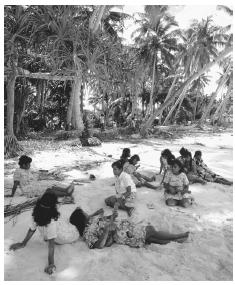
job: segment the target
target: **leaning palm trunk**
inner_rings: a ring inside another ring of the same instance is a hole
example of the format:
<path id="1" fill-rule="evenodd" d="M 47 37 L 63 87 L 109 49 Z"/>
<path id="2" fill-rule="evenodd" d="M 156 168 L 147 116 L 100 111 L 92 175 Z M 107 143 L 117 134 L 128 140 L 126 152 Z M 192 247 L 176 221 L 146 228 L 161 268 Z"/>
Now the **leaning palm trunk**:
<path id="1" fill-rule="evenodd" d="M 164 120 L 163 125 L 167 125 L 166 124 L 169 120 L 173 112 L 179 103 L 180 103 L 180 106 L 182 102 L 185 97 L 186 93 L 186 88 L 185 88 L 180 95 L 173 106 L 165 119 L 165 122 Z"/>
<path id="2" fill-rule="evenodd" d="M 146 119 L 153 114 L 153 93 L 154 91 L 155 77 L 156 64 L 157 60 L 157 52 L 155 52 L 154 57 L 153 69 L 152 82 L 150 97 L 149 104 L 145 115 L 145 119 Z"/>
<path id="3" fill-rule="evenodd" d="M 228 65 L 230 66 L 228 66 L 226 71 L 223 76 L 222 79 L 219 83 L 215 93 L 212 94 L 214 95 L 212 95 L 209 103 L 201 118 L 199 123 L 202 124 L 205 120 L 211 110 L 211 109 L 213 105 L 213 103 L 216 98 L 218 93 L 222 88 L 224 86 L 228 79 L 228 74 L 231 70 L 231 64 Z"/>
<path id="4" fill-rule="evenodd" d="M 164 102 L 168 100 L 168 99 L 171 95 L 174 87 L 175 87 L 176 81 L 178 77 L 178 75 L 175 76 L 170 88 L 166 97 L 164 101 Z M 161 124 L 162 111 L 159 115 L 159 124 Z"/>
<path id="5" fill-rule="evenodd" d="M 142 124 L 140 132 L 142 136 L 146 136 L 148 130 L 152 124 L 155 117 L 158 115 L 174 101 L 176 97 L 177 97 L 182 93 L 184 89 L 187 89 L 189 85 L 201 75 L 207 71 L 218 62 L 225 58 L 228 54 L 232 52 L 233 48 L 234 47 L 227 47 L 224 51 L 220 53 L 218 57 L 216 58 L 211 62 L 206 65 L 201 69 L 190 76 L 188 80 L 184 83 L 182 85 L 174 95 L 169 98 L 162 104 L 160 106 L 147 121 Z"/>
<path id="6" fill-rule="evenodd" d="M 223 113 L 224 110 L 227 104 L 227 102 L 231 94 L 232 88 L 232 81 L 231 81 L 228 88 L 227 92 L 224 99 L 222 101 L 217 108 L 213 116 L 212 120 L 213 124 L 214 124 L 215 121 L 218 116 L 219 112 L 219 111 L 223 111 L 219 113 Z M 222 116 L 221 114 L 220 117 Z"/>

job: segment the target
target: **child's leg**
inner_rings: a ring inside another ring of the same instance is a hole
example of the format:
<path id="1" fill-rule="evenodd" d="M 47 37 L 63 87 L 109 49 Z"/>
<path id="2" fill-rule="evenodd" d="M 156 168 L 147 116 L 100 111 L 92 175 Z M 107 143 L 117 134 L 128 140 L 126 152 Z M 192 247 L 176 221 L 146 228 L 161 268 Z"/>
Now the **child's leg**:
<path id="1" fill-rule="evenodd" d="M 166 202 L 166 205 L 171 206 L 175 206 L 179 205 L 179 200 L 173 199 L 168 199 L 164 202 Z"/>
<path id="2" fill-rule="evenodd" d="M 158 190 L 158 186 L 155 186 L 151 184 L 146 181 L 142 184 L 148 188 L 156 190 L 157 188 Z"/>
<path id="3" fill-rule="evenodd" d="M 224 178 L 220 177 L 216 177 L 214 180 L 214 182 L 226 185 L 231 185 L 234 183 L 229 181 Z"/>
<path id="4" fill-rule="evenodd" d="M 146 243 L 152 243 L 165 244 L 170 242 L 171 241 L 183 242 L 184 241 L 188 238 L 189 232 L 187 232 L 179 234 L 172 234 L 168 232 L 156 231 L 154 227 L 152 226 L 147 226 L 146 229 L 146 239 L 145 237 Z"/>
<path id="5" fill-rule="evenodd" d="M 207 182 L 198 176 L 190 173 L 186 175 L 188 176 L 188 178 L 191 183 L 196 183 L 207 184 L 205 183 Z"/>
<path id="6" fill-rule="evenodd" d="M 72 194 L 74 190 L 74 184 L 72 183 L 67 187 L 62 187 L 55 185 L 57 186 L 52 186 L 51 191 L 52 189 L 52 192 L 56 194 L 58 197 L 67 196 L 72 196 Z"/>
<path id="7" fill-rule="evenodd" d="M 179 205 L 182 207 L 186 208 L 190 206 L 192 203 L 191 204 L 191 199 L 185 198 L 183 198 L 183 199 L 179 201 Z"/>

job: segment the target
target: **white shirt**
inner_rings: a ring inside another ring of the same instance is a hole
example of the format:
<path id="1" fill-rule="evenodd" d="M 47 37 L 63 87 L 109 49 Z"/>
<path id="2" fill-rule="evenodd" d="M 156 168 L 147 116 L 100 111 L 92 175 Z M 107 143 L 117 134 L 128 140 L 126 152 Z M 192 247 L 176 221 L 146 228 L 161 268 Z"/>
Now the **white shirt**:
<path id="1" fill-rule="evenodd" d="M 129 185 L 131 188 L 131 192 L 136 192 L 136 187 L 131 177 L 128 173 L 123 172 L 119 175 L 121 176 L 116 177 L 115 186 L 116 192 L 118 197 L 119 197 L 124 193 L 126 192 L 126 189 Z"/>
<path id="2" fill-rule="evenodd" d="M 47 226 L 37 226 L 32 217 L 32 222 L 31 220 L 30 228 L 31 230 L 35 230 L 38 228 L 41 235 L 45 241 L 49 240 L 50 239 L 55 239 L 56 244 L 67 244 L 72 243 L 78 240 L 79 236 L 79 233 L 76 227 L 73 225 L 67 220 L 60 218 L 56 221 L 53 218 L 51 221 Z"/>

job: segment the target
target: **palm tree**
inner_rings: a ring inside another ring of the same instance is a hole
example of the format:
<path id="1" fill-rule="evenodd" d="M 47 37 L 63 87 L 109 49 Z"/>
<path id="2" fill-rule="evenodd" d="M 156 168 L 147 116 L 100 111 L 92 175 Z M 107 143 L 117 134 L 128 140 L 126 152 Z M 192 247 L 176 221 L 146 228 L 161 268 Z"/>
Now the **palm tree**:
<path id="1" fill-rule="evenodd" d="M 153 111 L 153 94 L 156 87 L 156 79 L 158 76 L 158 66 L 163 63 L 170 68 L 174 57 L 174 52 L 178 49 L 177 44 L 176 36 L 179 31 L 172 31 L 172 28 L 178 26 L 176 22 L 173 17 L 166 13 L 168 7 L 163 5 L 164 6 L 146 6 L 145 9 L 148 14 L 140 15 L 142 19 L 136 22 L 140 24 L 140 27 L 134 32 L 139 34 L 135 39 L 135 43 L 139 50 L 139 58 L 147 64 L 153 63 L 152 66 L 152 80 L 149 107 L 146 113 L 146 120 L 150 114 L 151 115 Z"/>
<path id="2" fill-rule="evenodd" d="M 226 57 L 232 52 L 233 48 L 231 47 L 226 47 L 217 57 L 198 71 L 193 73 L 181 86 L 175 93 L 173 96 L 172 96 L 157 108 L 151 117 L 143 124 L 141 128 L 141 132 L 142 136 L 146 136 L 147 132 L 147 131 L 151 125 L 155 117 L 157 116 L 167 107 L 182 93 L 184 89 L 189 87 L 193 81 L 197 79 L 200 76 L 209 70 L 216 64 L 222 60 Z"/>

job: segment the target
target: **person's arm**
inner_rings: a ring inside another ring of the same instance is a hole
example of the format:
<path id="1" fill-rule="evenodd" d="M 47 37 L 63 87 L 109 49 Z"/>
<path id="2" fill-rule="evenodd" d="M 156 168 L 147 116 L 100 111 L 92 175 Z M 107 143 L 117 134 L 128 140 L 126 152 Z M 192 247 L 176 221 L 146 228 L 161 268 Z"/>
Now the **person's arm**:
<path id="1" fill-rule="evenodd" d="M 196 164 L 194 160 L 192 160 L 192 170 L 193 174 L 197 174 L 197 169 Z"/>
<path id="2" fill-rule="evenodd" d="M 100 214 L 104 214 L 104 212 L 103 208 L 102 208 L 98 210 L 93 213 L 94 214 L 89 215 L 89 218 Z"/>
<path id="3" fill-rule="evenodd" d="M 20 184 L 20 182 L 18 181 L 14 181 L 14 184 L 13 185 L 11 197 L 13 197 L 15 193 L 17 188 Z"/>
<path id="4" fill-rule="evenodd" d="M 176 187 L 172 186 L 168 183 L 164 183 L 163 181 L 163 185 L 167 193 L 174 194 L 176 194 L 178 191 Z"/>
<path id="5" fill-rule="evenodd" d="M 54 238 L 49 240 L 48 241 L 48 266 L 45 267 L 44 271 L 49 274 L 51 274 L 55 271 L 56 267 L 54 263 L 54 247 L 55 243 Z"/>
<path id="6" fill-rule="evenodd" d="M 24 240 L 22 242 L 13 244 L 10 246 L 10 250 L 16 250 L 20 248 L 25 247 L 27 243 L 31 238 L 36 230 L 33 230 L 29 229 Z"/>
<path id="7" fill-rule="evenodd" d="M 105 246 L 108 239 L 109 234 L 110 232 L 115 230 L 115 224 L 113 223 L 109 223 L 109 225 L 108 223 L 104 229 L 104 231 L 97 241 L 94 243 L 93 248 L 96 248 L 101 249 Z M 109 239 L 109 243 L 111 242 Z M 111 245 L 110 243 L 109 247 Z"/>
<path id="8" fill-rule="evenodd" d="M 182 193 L 183 194 L 187 193 L 191 193 L 191 191 L 189 191 L 189 185 L 184 185 L 184 187 Z"/>
<path id="9" fill-rule="evenodd" d="M 127 198 L 131 193 L 131 186 L 127 186 L 126 188 L 126 192 L 121 195 L 125 198 Z"/>

